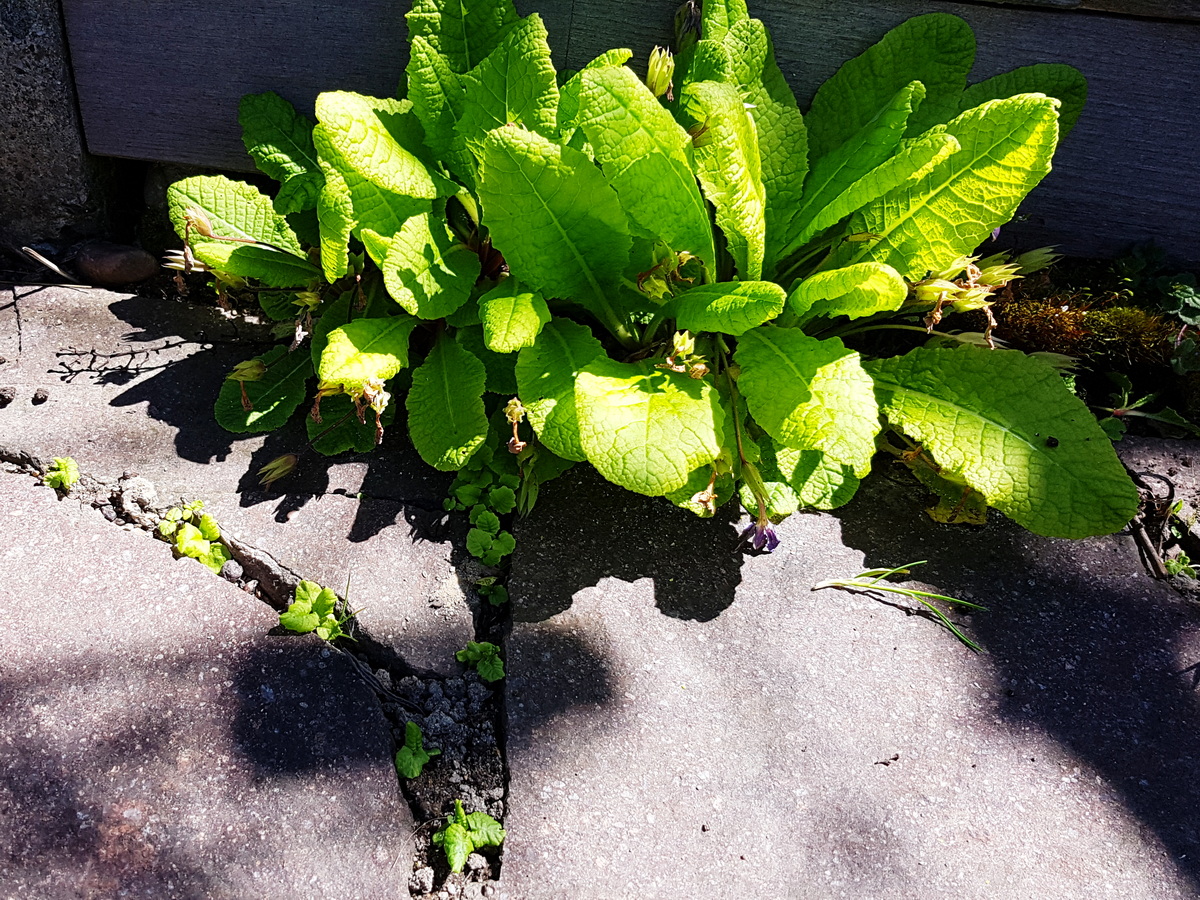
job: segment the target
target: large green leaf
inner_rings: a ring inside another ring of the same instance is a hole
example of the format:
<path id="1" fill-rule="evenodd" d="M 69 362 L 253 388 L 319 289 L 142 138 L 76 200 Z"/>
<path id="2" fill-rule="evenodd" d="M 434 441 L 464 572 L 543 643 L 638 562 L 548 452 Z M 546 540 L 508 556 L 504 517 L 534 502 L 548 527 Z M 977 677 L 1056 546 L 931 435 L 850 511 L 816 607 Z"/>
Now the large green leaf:
<path id="1" fill-rule="evenodd" d="M 374 411 L 363 410 L 363 418 L 360 422 L 353 399 L 347 395 L 334 395 L 323 398 L 320 409 L 322 420 L 319 424 L 309 416 L 305 419 L 307 435 L 313 449 L 324 456 L 332 456 L 349 451 L 368 453 L 376 448 L 377 431 Z M 379 417 L 379 424 L 385 428 L 394 422 L 397 404 L 389 403 Z"/>
<path id="2" fill-rule="evenodd" d="M 488 348 L 485 342 L 482 324 L 456 328 L 454 334 L 455 340 L 483 364 L 485 371 L 485 392 L 500 394 L 510 398 L 518 393 L 518 389 L 515 374 L 516 356 L 496 352 Z"/>
<path id="3" fill-rule="evenodd" d="M 890 31 L 882 40 L 859 56 L 847 62 L 818 90 L 806 119 L 812 160 L 822 158 L 853 137 L 905 86 L 915 81 L 920 81 L 926 90 L 925 100 L 909 122 L 909 134 L 916 134 L 952 115 L 974 62 L 975 38 L 965 20 L 945 13 L 933 13 L 909 19 Z"/>
<path id="4" fill-rule="evenodd" d="M 482 444 L 488 432 L 488 422 L 482 399 L 485 383 L 485 370 L 482 363 L 444 332 L 419 368 L 413 372 L 413 383 L 406 400 L 410 433 L 414 445 L 425 462 L 442 471 L 458 470 Z"/>
<path id="5" fill-rule="evenodd" d="M 848 465 L 859 476 L 867 474 L 875 447 L 874 439 L 879 430 L 878 411 L 871 378 L 865 373 L 858 353 L 847 349 L 837 337 L 819 341 L 796 329 L 765 326 L 749 331 L 739 339 L 735 357 L 742 371 L 737 383 L 757 423 L 781 445 L 800 450 L 810 449 L 823 450 L 830 460 Z"/>
<path id="6" fill-rule="evenodd" d="M 283 425 L 306 397 L 306 380 L 313 374 L 311 358 L 306 351 L 298 350 L 288 352 L 284 346 L 277 346 L 259 358 L 266 367 L 265 373 L 260 380 L 243 382 L 227 379 L 223 382 L 214 410 L 217 423 L 227 430 L 236 433 L 255 433 L 271 431 Z M 243 402 L 242 385 L 252 408 L 247 410 Z"/>
<path id="7" fill-rule="evenodd" d="M 316 99 L 317 126 L 313 136 L 325 181 L 317 204 L 322 234 L 322 264 L 330 280 L 345 274 L 347 268 L 346 245 L 350 235 L 365 227 L 387 238 L 397 233 L 410 217 L 430 210 L 432 200 L 450 193 L 448 180 L 432 175 L 417 155 L 423 148 L 402 145 L 398 138 L 417 129 L 405 129 L 395 118 L 412 113 L 394 100 L 389 109 L 383 101 L 348 92 L 325 92 Z"/>
<path id="8" fill-rule="evenodd" d="M 900 187 L 907 187 L 927 175 L 935 166 L 960 149 L 960 145 L 954 137 L 943 133 L 933 133 L 907 143 L 902 150 L 868 171 L 826 202 L 805 212 L 810 218 L 798 219 L 792 242 L 783 252 L 785 256 L 792 251 L 801 247 L 818 234 L 867 204 Z"/>
<path id="9" fill-rule="evenodd" d="M 803 199 L 796 212 L 796 226 L 798 231 L 810 222 L 825 208 L 863 176 L 893 156 L 900 144 L 910 116 L 925 98 L 925 87 L 919 82 L 912 82 L 899 90 L 853 135 L 824 156 L 814 160 L 804 186 Z M 805 237 L 795 237 L 795 246 L 803 245 Z"/>
<path id="10" fill-rule="evenodd" d="M 480 317 L 485 344 L 490 350 L 501 353 L 511 353 L 533 344 L 544 325 L 552 319 L 546 301 L 536 292 L 523 289 L 516 278 L 510 278 L 479 298 Z"/>
<path id="11" fill-rule="evenodd" d="M 520 350 L 516 370 L 519 396 L 527 412 L 528 420 L 543 443 L 557 456 L 576 462 L 587 460 L 580 441 L 575 399 L 575 383 L 578 373 L 595 359 L 604 355 L 603 347 L 587 327 L 559 317 L 546 324 L 532 345 Z"/>
<path id="12" fill-rule="evenodd" d="M 908 295 L 908 285 L 895 269 L 884 264 L 869 262 L 817 273 L 800 282 L 788 297 L 788 307 L 803 321 L 822 316 L 829 317 L 843 315 L 853 319 L 881 312 L 899 310 Z"/>
<path id="13" fill-rule="evenodd" d="M 626 218 L 614 190 L 606 183 L 599 169 L 581 152 L 559 146 L 534 133 L 518 127 L 503 127 L 490 132 L 481 146 L 479 190 L 484 218 L 496 247 L 503 253 L 514 275 L 549 298 L 568 298 L 592 310 L 614 333 L 624 330 L 624 320 L 611 297 L 628 260 L 631 243 Z"/>
<path id="14" fill-rule="evenodd" d="M 585 149 L 586 142 L 585 137 L 578 129 L 580 106 L 579 96 L 582 88 L 583 72 L 593 69 L 611 66 L 623 66 L 632 56 L 632 51 L 625 49 L 615 49 L 607 51 L 591 61 L 581 70 L 568 77 L 560 88 L 557 126 L 560 136 L 560 143 L 582 150 L 590 156 L 590 148 Z"/>
<path id="15" fill-rule="evenodd" d="M 455 126 L 462 113 L 465 97 L 465 90 L 461 76 L 453 71 L 447 61 L 424 36 L 417 35 L 412 41 L 407 69 L 407 98 L 413 103 L 413 111 L 422 124 L 429 147 L 444 159 L 453 152 L 457 134 Z"/>
<path id="16" fill-rule="evenodd" d="M 860 481 L 852 466 L 833 461 L 822 450 L 799 450 L 783 447 L 776 447 L 776 462 L 781 472 L 792 488 L 801 506 L 828 510 L 842 506 L 850 500 L 856 492 Z"/>
<path id="17" fill-rule="evenodd" d="M 782 288 L 771 282 L 726 282 L 697 286 L 678 296 L 673 302 L 676 321 L 680 328 L 696 332 L 708 331 L 739 335 L 774 318 L 782 311 L 786 297 Z"/>
<path id="18" fill-rule="evenodd" d="M 385 239 L 364 228 L 361 232 L 365 245 L 380 267 L 388 293 L 406 312 L 423 319 L 440 319 L 454 312 L 467 301 L 480 272 L 480 257 L 451 233 L 442 219 L 421 213 L 409 219 L 393 237 Z"/>
<path id="19" fill-rule="evenodd" d="M 557 133 L 557 111 L 559 94 L 545 28 L 538 14 L 531 14 L 512 28 L 493 52 L 462 79 L 465 90 L 465 104 L 455 129 L 469 147 L 476 152 L 487 132 L 514 122 L 547 138 L 554 138 Z"/>
<path id="20" fill-rule="evenodd" d="M 716 391 L 708 382 L 655 368 L 650 362 L 622 363 L 602 357 L 585 366 L 576 380 L 575 395 L 581 443 L 587 458 L 605 478 L 632 491 L 653 496 L 664 495 L 685 485 L 691 471 L 713 460 L 721 450 L 724 415 Z"/>
<path id="21" fill-rule="evenodd" d="M 178 235 L 183 239 L 186 231 L 186 217 L 193 209 L 203 214 L 214 236 L 254 241 L 272 246 L 300 257 L 304 255 L 299 243 L 287 220 L 273 208 L 271 199 L 249 184 L 234 181 L 224 176 L 194 176 L 174 183 L 168 188 L 167 196 L 170 219 Z M 191 229 L 192 240 L 202 240 L 204 236 Z"/>
<path id="22" fill-rule="evenodd" d="M 733 23 L 724 42 L 733 63 L 733 75 L 755 123 L 765 200 L 765 268 L 771 269 L 795 232 L 795 212 L 801 200 L 809 164 L 807 129 L 791 89 L 776 62 L 771 39 L 763 23 L 757 19 L 741 18 Z"/>
<path id="23" fill-rule="evenodd" d="M 1048 171 L 1057 140 L 1057 100 L 1032 94 L 986 103 L 964 113 L 942 128 L 959 142 L 962 148 L 934 165 L 924 176 L 890 191 L 850 218 L 849 230 L 879 236 L 863 243 L 843 243 L 835 254 L 835 264 L 841 266 L 868 259 L 890 264 L 909 280 L 917 280 L 975 249 L 994 229 L 1011 218 L 1020 202 Z"/>
<path id="24" fill-rule="evenodd" d="M 327 302 L 322 308 L 321 314 L 315 321 L 310 338 L 310 352 L 315 370 L 319 368 L 321 357 L 328 342 L 329 334 L 335 329 L 348 323 L 352 317 L 351 306 L 357 301 L 357 290 L 347 290 L 331 302 Z M 291 305 L 291 315 L 282 318 L 296 318 L 298 311 L 297 306 Z"/>
<path id="25" fill-rule="evenodd" d="M 687 151 L 689 136 L 629 68 L 610 66 L 581 71 L 579 122 L 610 184 L 616 189 L 623 207 L 645 234 L 664 240 L 675 251 L 688 251 L 711 266 L 716 258 L 707 208 L 690 167 Z"/>
<path id="26" fill-rule="evenodd" d="M 724 42 L 730 30 L 740 22 L 748 19 L 748 9 L 745 0 L 708 0 L 701 7 L 701 34 L 704 39 L 719 43 Z"/>
<path id="27" fill-rule="evenodd" d="M 304 287 L 310 282 L 321 279 L 321 270 L 305 259 L 289 253 L 263 246 L 219 241 L 201 241 L 193 243 L 192 248 L 196 258 L 217 271 L 257 280 L 268 286 L 279 288 L 291 288 Z"/>
<path id="28" fill-rule="evenodd" d="M 1017 351 L 983 349 L 965 346 L 953 349 L 917 349 L 899 358 L 871 361 L 865 365 L 875 381 L 880 407 L 890 423 L 927 447 L 942 466 L 959 475 L 996 508 L 1032 532 L 1054 537 L 1076 538 L 1110 533 L 1122 528 L 1137 511 L 1140 496 L 1091 412 L 1067 387 L 1054 367 Z"/>
<path id="29" fill-rule="evenodd" d="M 1063 64 L 1036 64 L 1019 68 L 993 77 L 968 87 L 961 96 L 955 114 L 965 111 L 990 100 L 1010 97 L 1019 94 L 1040 93 L 1060 100 L 1059 117 L 1060 141 L 1071 131 L 1083 110 L 1087 97 L 1087 80 L 1080 71 L 1071 66 Z"/>
<path id="30" fill-rule="evenodd" d="M 315 208 L 323 180 L 312 139 L 313 124 L 308 118 L 297 113 L 292 104 L 274 92 L 269 92 L 244 95 L 239 104 L 239 121 L 243 129 L 242 142 L 260 170 L 281 184 L 280 190 L 273 203 L 274 209 L 282 215 Z"/>
<path id="31" fill-rule="evenodd" d="M 410 316 L 401 315 L 383 318 L 362 318 L 354 320 L 329 332 L 318 368 L 321 391 L 328 393 L 346 393 L 358 398 L 372 384 L 376 385 L 391 378 L 408 365 L 408 349 L 410 334 L 420 321 Z"/>
<path id="32" fill-rule="evenodd" d="M 715 208 L 717 223 L 724 233 L 728 247 L 740 277 L 745 280 L 761 279 L 765 252 L 766 202 L 755 126 L 737 89 L 731 85 L 715 82 L 697 82 L 686 87 L 682 98 L 684 107 L 699 132 L 695 140 L 695 166 L 706 196 Z"/>
<path id="33" fill-rule="evenodd" d="M 406 16 L 410 39 L 422 38 L 443 57 L 454 72 L 465 73 L 479 64 L 498 46 L 506 30 L 517 21 L 517 14 L 510 0 L 415 0 Z"/>

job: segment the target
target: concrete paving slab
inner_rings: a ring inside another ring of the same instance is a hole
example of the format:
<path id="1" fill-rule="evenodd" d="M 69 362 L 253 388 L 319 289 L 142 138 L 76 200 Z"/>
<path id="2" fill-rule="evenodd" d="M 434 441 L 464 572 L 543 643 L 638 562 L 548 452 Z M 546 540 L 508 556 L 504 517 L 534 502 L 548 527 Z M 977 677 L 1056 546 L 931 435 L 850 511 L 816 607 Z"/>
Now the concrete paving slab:
<path id="1" fill-rule="evenodd" d="M 414 668 L 452 675 L 458 668 L 452 654 L 474 636 L 473 617 L 452 561 L 454 544 L 441 527 L 441 505 L 450 479 L 422 463 L 408 443 L 402 419 L 376 453 L 326 459 L 310 453 L 301 468 L 272 491 L 263 491 L 255 474 L 269 460 L 302 447 L 307 440 L 300 421 L 267 436 L 232 435 L 216 425 L 211 408 L 228 370 L 274 343 L 264 327 L 223 316 L 215 307 L 169 299 L 92 290 L 19 287 L 0 295 L 0 385 L 13 389 L 13 401 L 0 409 L 0 453 L 75 457 L 83 471 L 112 479 L 130 470 L 152 480 L 164 505 L 180 497 L 202 500 L 229 533 L 268 552 L 297 574 L 343 591 L 348 576 L 362 626 Z M 45 401 L 34 402 L 37 391 L 45 391 Z"/>
<path id="2" fill-rule="evenodd" d="M 98 513 L 18 475 L 0 474 L 0 560 L 7 574 L 0 591 L 0 896 L 35 898 L 251 898 L 393 897 L 402 892 L 412 866 L 411 815 L 398 790 L 388 724 L 373 694 L 346 658 L 313 638 L 268 634 L 278 621 L 272 610 L 190 560 L 173 561 L 165 544 L 105 522 Z"/>
<path id="3" fill-rule="evenodd" d="M 919 489 L 885 468 L 838 515 L 795 515 L 778 530 L 783 544 L 773 556 L 742 556 L 729 520 L 701 522 L 660 502 L 638 498 L 577 470 L 543 489 L 536 516 L 521 525 L 513 565 L 514 628 L 507 647 L 509 809 L 502 889 L 508 898 L 948 898 L 1191 898 L 1200 891 L 1200 720 L 1193 674 L 1200 657 L 1200 625 L 1195 608 L 1144 574 L 1131 538 L 1121 536 L 1074 542 L 1036 538 L 998 519 L 981 529 L 938 527 L 923 514 Z M 986 605 L 989 612 L 952 616 L 986 649 L 976 655 L 900 597 L 888 602 L 838 591 L 809 591 L 820 580 L 927 558 L 920 584 Z"/>

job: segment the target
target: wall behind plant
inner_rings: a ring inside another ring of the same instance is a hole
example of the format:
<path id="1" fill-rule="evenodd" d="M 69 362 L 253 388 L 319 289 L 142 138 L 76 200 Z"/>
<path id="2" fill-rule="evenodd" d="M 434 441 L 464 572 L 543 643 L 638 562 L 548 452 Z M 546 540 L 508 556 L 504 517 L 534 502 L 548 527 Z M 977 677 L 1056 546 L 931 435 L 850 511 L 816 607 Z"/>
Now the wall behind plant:
<path id="1" fill-rule="evenodd" d="M 1148 0 L 1035 0 L 1033 8 L 919 0 L 757 0 L 750 10 L 772 28 L 780 63 L 804 106 L 823 79 L 905 17 L 935 10 L 962 14 L 979 34 L 979 54 L 973 81 L 1033 62 L 1067 62 L 1080 68 L 1090 80 L 1090 107 L 1060 151 L 1054 172 L 1021 209 L 1022 220 L 1006 229 L 1021 244 L 1056 242 L 1074 254 L 1118 254 L 1133 242 L 1154 238 L 1185 264 L 1200 262 L 1200 117 L 1194 116 L 1196 83 L 1200 83 L 1200 21 L 1137 18 L 1066 6 L 1116 7 L 1182 17 L 1192 5 L 1173 0 L 1152 5 Z M 318 91 L 342 88 L 387 95 L 396 90 L 406 61 L 404 14 L 408 4 L 391 0 L 264 0 L 251 7 L 237 0 L 149 0 L 136 4 L 114 4 L 107 0 L 62 0 L 88 146 L 94 153 L 238 169 L 252 168 L 240 144 L 235 108 L 242 93 L 273 89 L 309 111 Z M 547 23 L 560 67 L 577 68 L 610 46 L 629 46 L 642 61 L 654 45 L 668 42 L 675 2 L 648 4 L 641 0 L 518 0 L 522 13 L 538 9 Z"/>

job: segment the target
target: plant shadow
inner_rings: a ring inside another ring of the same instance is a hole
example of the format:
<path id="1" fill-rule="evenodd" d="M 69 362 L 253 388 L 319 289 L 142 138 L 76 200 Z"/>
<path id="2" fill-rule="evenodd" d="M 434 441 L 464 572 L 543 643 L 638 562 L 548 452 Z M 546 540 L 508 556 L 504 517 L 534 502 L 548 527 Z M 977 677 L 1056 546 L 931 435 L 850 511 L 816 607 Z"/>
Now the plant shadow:
<path id="1" fill-rule="evenodd" d="M 1094 769 L 1119 793 L 1126 808 L 1156 834 L 1179 870 L 1200 890 L 1200 758 L 1194 753 L 1200 720 L 1193 676 L 1200 650 L 1195 638 L 1200 609 L 1147 578 L 1128 536 L 1073 541 L 1032 536 L 993 511 L 983 528 L 941 526 L 930 521 L 921 508 L 922 489 L 905 477 L 877 471 L 851 503 L 836 512 L 846 545 L 864 552 L 866 567 L 890 567 L 916 559 L 930 562 L 911 576 L 945 593 L 982 604 L 988 611 L 952 616 L 969 621 L 968 634 L 982 644 L 1003 698 L 1000 711 L 1010 728 L 1036 726 Z"/>
<path id="2" fill-rule="evenodd" d="M 712 518 L 702 519 L 659 498 L 643 497 L 608 483 L 592 468 L 578 465 L 541 489 L 535 517 L 517 524 L 513 569 L 522 573 L 522 581 L 513 587 L 514 617 L 517 621 L 539 622 L 567 609 L 577 591 L 596 585 L 602 578 L 612 577 L 631 582 L 643 578 L 653 578 L 657 609 L 669 617 L 710 622 L 731 605 L 741 578 L 743 543 L 732 526 L 738 519 L 737 504 L 727 503 Z"/>

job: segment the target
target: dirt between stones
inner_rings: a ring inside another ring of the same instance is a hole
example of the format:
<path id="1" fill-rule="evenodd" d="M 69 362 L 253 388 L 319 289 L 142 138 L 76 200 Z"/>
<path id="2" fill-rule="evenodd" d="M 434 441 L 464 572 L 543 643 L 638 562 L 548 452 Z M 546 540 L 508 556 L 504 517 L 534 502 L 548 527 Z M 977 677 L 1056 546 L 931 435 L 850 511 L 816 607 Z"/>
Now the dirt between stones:
<path id="1" fill-rule="evenodd" d="M 485 811 L 503 823 L 507 796 L 507 772 L 503 750 L 502 692 L 488 685 L 473 671 L 445 678 L 412 669 L 359 628 L 352 628 L 353 642 L 342 641 L 335 647 L 355 660 L 355 668 L 371 686 L 390 725 L 396 750 L 404 743 L 407 721 L 415 722 L 422 730 L 426 747 L 440 750 L 417 779 L 399 781 L 415 822 L 413 870 L 405 885 L 416 900 L 476 900 L 496 895 L 503 847 L 470 854 L 464 873 L 451 874 L 443 852 L 432 844 L 432 836 L 452 811 L 455 798 L 469 811 Z M 150 480 L 128 471 L 118 478 L 106 478 L 83 472 L 69 495 L 89 505 L 117 527 L 152 531 L 174 500 L 163 502 Z M 263 551 L 225 535 L 224 539 L 233 556 L 219 575 L 277 610 L 285 610 L 302 575 L 287 569 Z M 40 477 L 46 464 L 29 454 L 5 448 L 0 454 L 0 470 Z M 480 640 L 495 639 L 505 625 L 490 605 L 481 602 L 485 621 L 477 623 Z"/>

